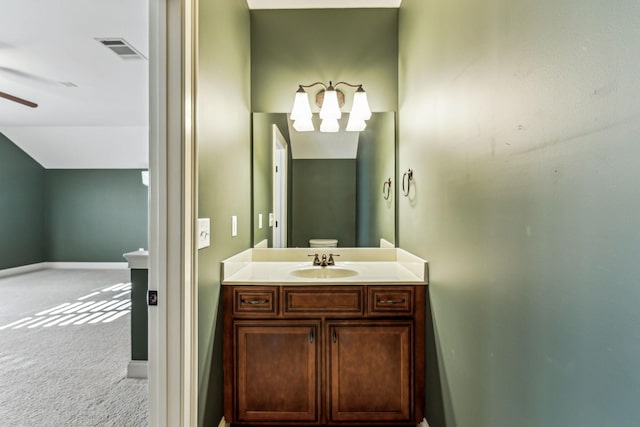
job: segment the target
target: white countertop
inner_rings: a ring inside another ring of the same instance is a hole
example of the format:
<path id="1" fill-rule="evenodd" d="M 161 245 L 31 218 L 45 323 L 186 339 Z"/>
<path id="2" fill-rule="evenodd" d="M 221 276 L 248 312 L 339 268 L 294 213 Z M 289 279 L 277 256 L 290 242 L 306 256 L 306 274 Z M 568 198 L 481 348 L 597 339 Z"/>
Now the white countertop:
<path id="1" fill-rule="evenodd" d="M 358 251 L 353 249 L 343 250 L 332 248 L 331 253 L 340 255 L 340 260 L 336 261 L 335 266 L 313 266 L 311 260 L 306 257 L 310 249 L 305 249 L 300 253 L 292 253 L 293 256 L 282 256 L 282 250 L 271 250 L 273 255 L 265 255 L 265 250 L 250 249 L 222 262 L 221 280 L 223 285 L 249 285 L 272 284 L 302 285 L 325 284 L 339 285 L 370 284 L 399 284 L 426 285 L 428 281 L 428 265 L 426 261 L 399 249 L 371 251 L 367 250 Z M 295 276 L 294 272 L 302 269 L 306 270 L 317 269 L 320 274 L 331 273 L 331 269 L 345 269 L 352 270 L 353 275 L 347 277 L 323 278 L 315 277 L 311 278 Z M 403 251 L 399 255 L 396 251 Z"/>

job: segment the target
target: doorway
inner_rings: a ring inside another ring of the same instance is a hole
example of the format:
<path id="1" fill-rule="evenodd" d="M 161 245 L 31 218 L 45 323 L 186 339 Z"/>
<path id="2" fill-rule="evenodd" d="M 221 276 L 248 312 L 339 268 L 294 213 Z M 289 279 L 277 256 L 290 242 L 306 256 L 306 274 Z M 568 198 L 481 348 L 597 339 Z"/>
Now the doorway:
<path id="1" fill-rule="evenodd" d="M 272 125 L 273 131 L 273 209 L 274 209 L 272 226 L 273 232 L 273 248 L 287 248 L 287 191 L 288 187 L 287 183 L 288 177 L 288 143 L 276 125 Z M 270 223 L 272 222 L 270 217 Z"/>

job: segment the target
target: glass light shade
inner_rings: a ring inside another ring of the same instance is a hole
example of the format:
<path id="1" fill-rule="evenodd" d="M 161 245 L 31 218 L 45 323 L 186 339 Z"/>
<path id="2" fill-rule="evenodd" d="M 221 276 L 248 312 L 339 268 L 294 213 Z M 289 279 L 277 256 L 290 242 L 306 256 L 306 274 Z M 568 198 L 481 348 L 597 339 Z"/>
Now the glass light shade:
<path id="1" fill-rule="evenodd" d="M 338 101 L 337 91 L 331 86 L 324 92 L 324 97 L 322 105 L 320 112 L 320 117 L 323 119 L 337 119 L 341 118 L 341 113 Z"/>
<path id="2" fill-rule="evenodd" d="M 363 131 L 366 127 L 366 125 L 365 120 L 353 116 L 353 114 L 350 114 L 346 129 L 346 131 L 354 132 L 358 132 Z"/>
<path id="3" fill-rule="evenodd" d="M 307 132 L 314 131 L 315 129 L 312 121 L 310 117 L 307 121 L 307 119 L 299 119 L 294 121 L 293 124 L 294 129 L 299 132 Z"/>
<path id="4" fill-rule="evenodd" d="M 320 130 L 322 132 L 338 132 L 339 130 L 339 126 L 338 119 L 323 119 L 321 123 Z"/>
<path id="5" fill-rule="evenodd" d="M 362 120 L 367 120 L 371 118 L 372 113 L 369 106 L 366 92 L 360 87 L 354 94 L 352 110 L 351 109 L 350 117 L 358 118 Z"/>
<path id="6" fill-rule="evenodd" d="M 296 92 L 294 101 L 294 105 L 290 116 L 291 120 L 311 120 L 312 114 L 310 107 L 308 96 L 305 90 L 301 88 Z"/>

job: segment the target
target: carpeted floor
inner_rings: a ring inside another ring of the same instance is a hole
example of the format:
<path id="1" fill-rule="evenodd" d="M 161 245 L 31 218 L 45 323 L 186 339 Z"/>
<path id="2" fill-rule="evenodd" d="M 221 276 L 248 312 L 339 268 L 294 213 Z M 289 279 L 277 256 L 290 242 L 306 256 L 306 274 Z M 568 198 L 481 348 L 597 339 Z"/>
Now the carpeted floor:
<path id="1" fill-rule="evenodd" d="M 130 358 L 129 270 L 45 270 L 0 279 L 0 427 L 76 427 L 102 426 L 135 427 L 147 425 L 148 381 L 126 378 L 126 368 Z"/>

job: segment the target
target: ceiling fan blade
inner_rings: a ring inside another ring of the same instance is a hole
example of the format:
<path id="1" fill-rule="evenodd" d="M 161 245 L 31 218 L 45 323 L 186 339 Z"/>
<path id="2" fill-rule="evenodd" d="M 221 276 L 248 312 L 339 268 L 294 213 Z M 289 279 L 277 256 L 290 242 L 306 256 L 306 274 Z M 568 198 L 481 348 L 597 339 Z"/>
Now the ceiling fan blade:
<path id="1" fill-rule="evenodd" d="M 0 97 L 3 98 L 16 102 L 31 108 L 37 108 L 38 104 L 32 102 L 25 99 L 14 96 L 0 91 Z"/>

